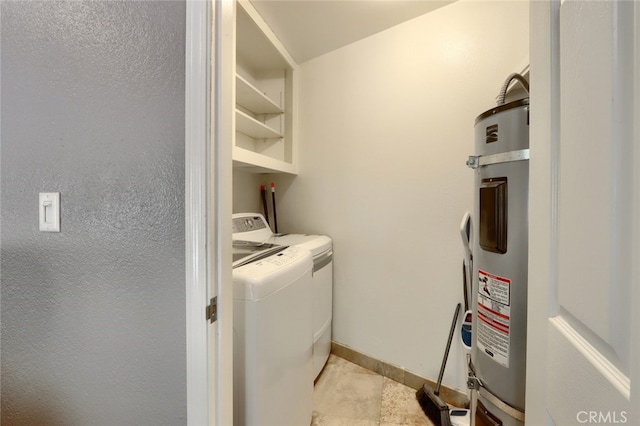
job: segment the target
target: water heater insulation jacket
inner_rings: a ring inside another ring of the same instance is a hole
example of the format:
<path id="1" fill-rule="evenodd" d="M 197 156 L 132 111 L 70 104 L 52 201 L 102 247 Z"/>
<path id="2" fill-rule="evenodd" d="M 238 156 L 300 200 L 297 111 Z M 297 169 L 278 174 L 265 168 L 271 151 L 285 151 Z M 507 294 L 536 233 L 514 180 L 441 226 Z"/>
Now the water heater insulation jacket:
<path id="1" fill-rule="evenodd" d="M 476 376 L 482 384 L 479 395 L 479 402 L 495 411 L 495 405 L 484 396 L 489 392 L 517 412 L 524 412 L 525 402 L 528 250 L 529 99 L 525 98 L 488 110 L 475 120 L 475 155 L 470 157 L 467 165 L 474 170 L 474 206 L 473 253 L 474 258 L 472 280 L 473 334 L 472 361 Z M 513 418 L 513 414 L 498 410 L 494 413 L 506 425 L 522 425 L 522 419 Z"/>

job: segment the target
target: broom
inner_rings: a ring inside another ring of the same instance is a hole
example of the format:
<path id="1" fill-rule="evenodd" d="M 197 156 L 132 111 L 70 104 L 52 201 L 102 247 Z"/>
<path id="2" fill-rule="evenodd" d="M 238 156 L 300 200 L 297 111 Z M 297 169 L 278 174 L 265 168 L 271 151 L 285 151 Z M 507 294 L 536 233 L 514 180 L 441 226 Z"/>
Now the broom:
<path id="1" fill-rule="evenodd" d="M 462 304 L 458 303 L 455 310 L 451 327 L 443 360 L 439 374 L 435 390 L 425 383 L 416 393 L 417 399 L 422 409 L 429 419 L 433 422 L 435 426 L 452 426 L 448 406 L 439 396 L 441 384 L 456 324 L 461 305 Z"/>

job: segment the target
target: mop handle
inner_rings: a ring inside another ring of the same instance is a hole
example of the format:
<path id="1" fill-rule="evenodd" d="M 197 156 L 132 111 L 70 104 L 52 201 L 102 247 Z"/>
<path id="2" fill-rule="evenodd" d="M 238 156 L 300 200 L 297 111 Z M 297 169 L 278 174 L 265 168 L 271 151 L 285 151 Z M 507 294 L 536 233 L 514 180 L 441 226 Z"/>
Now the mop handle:
<path id="1" fill-rule="evenodd" d="M 276 204 L 275 187 L 275 183 L 271 183 L 272 200 L 273 212 L 273 217 L 274 233 L 278 233 L 277 215 L 276 210 Z"/>
<path id="2" fill-rule="evenodd" d="M 262 201 L 264 216 L 267 223 L 269 225 L 268 208 L 266 196 L 266 187 L 263 185 L 261 185 L 260 188 L 261 197 Z"/>
<path id="3" fill-rule="evenodd" d="M 454 333 L 458 315 L 461 307 L 459 302 L 456 307 L 450 331 L 446 348 L 442 365 L 439 374 L 436 386 L 434 393 L 439 396 L 439 393 L 449 353 Z"/>

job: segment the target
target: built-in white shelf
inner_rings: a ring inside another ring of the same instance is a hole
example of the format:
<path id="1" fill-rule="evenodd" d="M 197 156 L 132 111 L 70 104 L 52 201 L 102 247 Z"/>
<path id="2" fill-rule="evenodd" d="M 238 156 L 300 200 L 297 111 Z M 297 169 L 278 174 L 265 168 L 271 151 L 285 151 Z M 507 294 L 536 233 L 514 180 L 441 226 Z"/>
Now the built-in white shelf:
<path id="1" fill-rule="evenodd" d="M 236 75 L 236 103 L 247 109 L 255 114 L 281 114 L 285 112 L 278 104 L 240 75 Z"/>
<path id="2" fill-rule="evenodd" d="M 236 0 L 235 27 L 236 33 L 235 54 L 235 130 L 233 144 L 233 159 L 235 168 L 256 172 L 274 173 L 272 172 L 297 173 L 296 108 L 296 75 L 297 65 L 285 48 L 253 6 L 249 0 Z"/>
<path id="3" fill-rule="evenodd" d="M 239 110 L 236 110 L 236 130 L 255 139 L 264 139 L 281 138 L 284 136 L 276 130 L 257 120 L 245 113 Z"/>
<path id="4" fill-rule="evenodd" d="M 280 173 L 297 174 L 297 165 L 249 150 L 236 146 L 233 149 L 233 154 L 234 168 L 254 173 Z"/>

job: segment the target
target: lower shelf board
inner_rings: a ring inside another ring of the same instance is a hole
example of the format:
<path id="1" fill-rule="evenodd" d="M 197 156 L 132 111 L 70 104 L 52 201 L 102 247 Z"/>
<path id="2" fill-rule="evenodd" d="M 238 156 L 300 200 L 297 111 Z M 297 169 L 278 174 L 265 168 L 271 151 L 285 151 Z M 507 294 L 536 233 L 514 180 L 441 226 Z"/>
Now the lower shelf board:
<path id="1" fill-rule="evenodd" d="M 233 152 L 233 162 L 234 168 L 256 173 L 284 173 L 296 175 L 297 173 L 297 165 L 293 163 L 274 158 L 239 147 L 234 147 Z"/>

